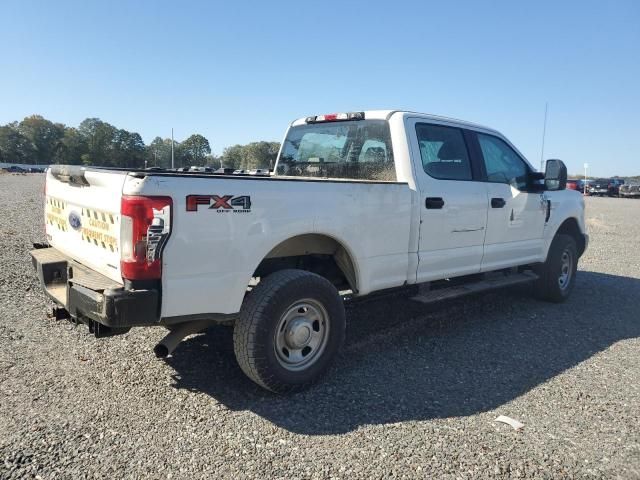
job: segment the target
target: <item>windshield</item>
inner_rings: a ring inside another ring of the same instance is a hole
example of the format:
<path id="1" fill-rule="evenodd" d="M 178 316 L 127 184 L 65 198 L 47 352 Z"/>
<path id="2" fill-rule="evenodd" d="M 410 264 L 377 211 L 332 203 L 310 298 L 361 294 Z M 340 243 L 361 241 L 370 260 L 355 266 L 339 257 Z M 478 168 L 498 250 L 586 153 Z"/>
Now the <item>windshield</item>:
<path id="1" fill-rule="evenodd" d="M 292 127 L 287 134 L 278 163 L 276 175 L 316 177 L 387 181 L 396 181 L 396 177 L 388 123 L 383 120 L 361 120 L 355 121 L 310 124 Z"/>

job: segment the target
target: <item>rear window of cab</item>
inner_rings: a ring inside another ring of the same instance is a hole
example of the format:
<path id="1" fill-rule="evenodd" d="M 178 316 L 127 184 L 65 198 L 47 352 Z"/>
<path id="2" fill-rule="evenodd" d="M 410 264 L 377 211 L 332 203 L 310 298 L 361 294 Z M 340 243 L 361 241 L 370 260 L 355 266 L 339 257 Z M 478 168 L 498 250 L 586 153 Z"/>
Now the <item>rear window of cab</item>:
<path id="1" fill-rule="evenodd" d="M 275 175 L 381 181 L 396 181 L 396 176 L 388 122 L 384 120 L 359 120 L 310 124 L 291 127 L 284 142 Z"/>

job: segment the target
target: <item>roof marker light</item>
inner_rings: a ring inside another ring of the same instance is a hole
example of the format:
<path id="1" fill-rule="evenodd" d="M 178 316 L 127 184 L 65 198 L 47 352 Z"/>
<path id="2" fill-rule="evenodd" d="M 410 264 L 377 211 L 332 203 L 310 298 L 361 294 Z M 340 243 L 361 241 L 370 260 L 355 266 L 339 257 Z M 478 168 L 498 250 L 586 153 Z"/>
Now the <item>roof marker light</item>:
<path id="1" fill-rule="evenodd" d="M 365 116 L 364 112 L 350 112 L 346 113 L 334 113 L 315 116 L 306 117 L 305 122 L 309 124 L 313 123 L 332 122 L 340 121 L 359 120 L 364 120 Z"/>

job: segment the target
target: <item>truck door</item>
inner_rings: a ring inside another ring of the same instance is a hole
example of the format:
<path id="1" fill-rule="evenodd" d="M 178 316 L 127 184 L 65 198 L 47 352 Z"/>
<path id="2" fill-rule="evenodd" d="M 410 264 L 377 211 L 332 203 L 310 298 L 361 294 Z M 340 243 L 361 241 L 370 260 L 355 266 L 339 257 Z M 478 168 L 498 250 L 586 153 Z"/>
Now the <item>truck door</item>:
<path id="1" fill-rule="evenodd" d="M 487 181 L 489 204 L 482 271 L 488 271 L 542 260 L 543 234 L 547 211 L 547 202 L 544 193 L 531 191 L 531 168 L 509 144 L 499 137 L 478 132 L 476 135 Z"/>
<path id="2" fill-rule="evenodd" d="M 469 132 L 455 126 L 417 118 L 407 118 L 406 125 L 410 141 L 414 170 L 420 194 L 420 218 L 417 281 L 422 282 L 480 272 L 487 218 L 488 203 L 487 198 L 487 184 L 480 178 L 481 172 L 473 162 L 468 143 Z"/>

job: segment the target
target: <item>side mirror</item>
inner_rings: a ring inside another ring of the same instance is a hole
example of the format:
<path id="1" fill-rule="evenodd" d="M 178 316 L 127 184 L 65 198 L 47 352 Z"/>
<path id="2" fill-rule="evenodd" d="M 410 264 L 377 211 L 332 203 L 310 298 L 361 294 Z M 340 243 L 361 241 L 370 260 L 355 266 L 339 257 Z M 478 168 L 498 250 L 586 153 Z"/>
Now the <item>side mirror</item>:
<path id="1" fill-rule="evenodd" d="M 545 184 L 545 190 L 553 191 L 566 189 L 567 181 L 567 169 L 564 163 L 558 159 L 550 159 L 546 161 L 545 178 L 544 176 Z"/>

